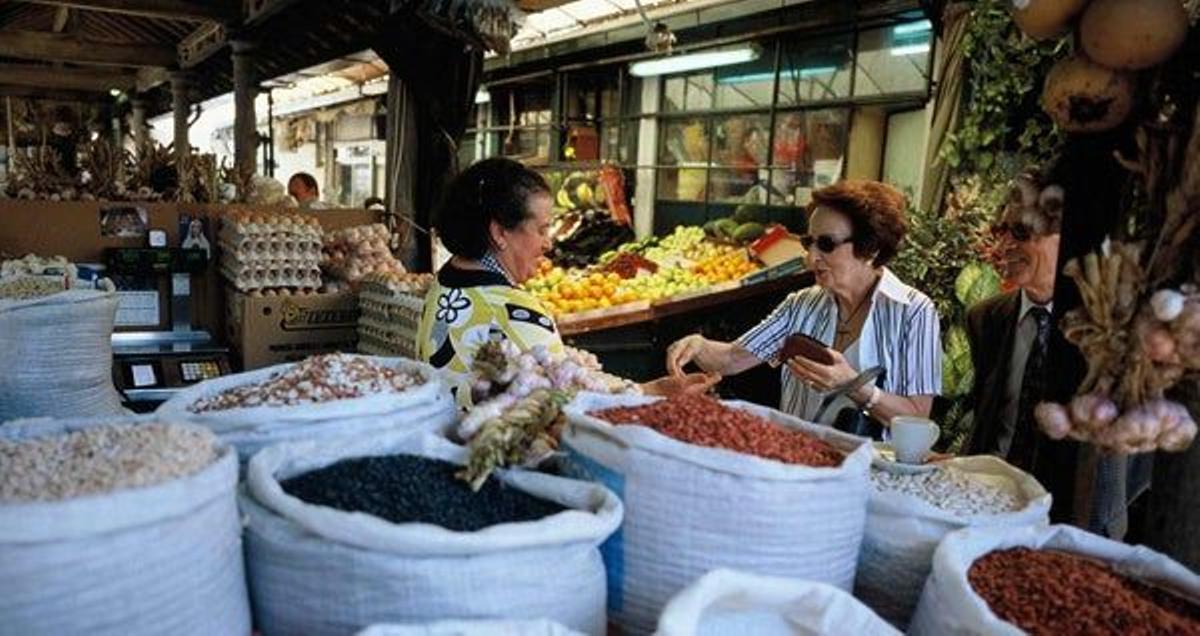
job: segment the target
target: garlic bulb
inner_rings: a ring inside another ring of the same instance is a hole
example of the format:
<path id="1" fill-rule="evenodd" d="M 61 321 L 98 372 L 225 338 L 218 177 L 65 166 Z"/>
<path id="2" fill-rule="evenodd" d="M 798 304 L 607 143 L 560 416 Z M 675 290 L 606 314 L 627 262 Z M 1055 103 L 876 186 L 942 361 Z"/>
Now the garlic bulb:
<path id="1" fill-rule="evenodd" d="M 1183 311 L 1186 299 L 1184 295 L 1177 291 L 1168 289 L 1163 289 L 1155 293 L 1152 297 L 1150 302 L 1156 318 L 1161 321 L 1168 322 L 1175 320 Z"/>

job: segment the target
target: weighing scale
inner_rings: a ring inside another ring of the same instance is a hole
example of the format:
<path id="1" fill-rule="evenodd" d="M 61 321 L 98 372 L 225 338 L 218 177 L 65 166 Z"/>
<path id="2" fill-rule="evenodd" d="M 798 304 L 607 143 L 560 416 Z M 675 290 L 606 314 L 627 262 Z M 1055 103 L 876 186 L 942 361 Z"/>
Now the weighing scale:
<path id="1" fill-rule="evenodd" d="M 169 329 L 113 332 L 113 383 L 123 395 L 125 406 L 139 413 L 149 412 L 187 386 L 231 373 L 229 349 L 213 339 L 207 331 L 192 329 L 191 281 L 193 275 L 204 273 L 209 265 L 205 250 L 159 247 L 140 248 L 111 248 L 105 251 L 108 273 L 146 279 L 168 278 L 170 285 L 169 303 L 165 307 Z"/>

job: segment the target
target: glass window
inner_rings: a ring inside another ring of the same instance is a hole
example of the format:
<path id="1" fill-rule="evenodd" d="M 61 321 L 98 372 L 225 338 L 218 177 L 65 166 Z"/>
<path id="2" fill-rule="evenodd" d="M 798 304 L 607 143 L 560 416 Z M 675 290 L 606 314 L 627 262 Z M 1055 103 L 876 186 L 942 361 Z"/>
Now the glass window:
<path id="1" fill-rule="evenodd" d="M 665 81 L 663 99 L 663 110 L 669 112 L 707 110 L 713 108 L 713 94 L 714 88 L 713 75 L 711 71 L 684 76 L 669 77 Z"/>
<path id="2" fill-rule="evenodd" d="M 714 123 L 713 164 L 725 169 L 714 173 L 710 179 L 710 200 L 727 201 L 741 201 L 760 180 L 760 169 L 767 165 L 770 128 L 770 115 L 765 113 L 728 116 L 716 118 Z"/>
<path id="3" fill-rule="evenodd" d="M 774 90 L 775 64 L 774 46 L 763 47 L 758 59 L 750 62 L 718 68 L 714 70 L 715 87 L 715 108 L 724 109 L 769 108 L 772 102 L 772 91 Z"/>
<path id="4" fill-rule="evenodd" d="M 902 93 L 922 92 L 926 90 L 929 72 L 931 37 L 931 26 L 928 20 L 918 20 L 880 29 L 865 31 L 860 34 L 854 92 L 855 96 L 867 96 Z"/>
<path id="5" fill-rule="evenodd" d="M 828 109 L 826 110 L 786 112 L 776 114 L 775 133 L 772 150 L 770 191 L 772 204 L 806 205 L 812 189 L 833 183 L 842 175 L 848 128 L 848 111 L 844 109 Z"/>
<path id="6" fill-rule="evenodd" d="M 464 134 L 459 144 L 457 153 L 459 168 L 461 170 L 465 169 L 473 163 L 476 159 L 476 145 L 475 143 L 476 135 L 472 133 Z"/>
<path id="7" fill-rule="evenodd" d="M 709 164 L 710 142 L 709 124 L 705 119 L 694 118 L 689 120 L 666 122 L 662 125 L 659 146 L 659 164 L 666 167 L 659 170 L 658 193 L 659 198 L 689 201 L 704 201 L 707 184 L 707 168 Z"/>
<path id="8" fill-rule="evenodd" d="M 841 99 L 850 96 L 852 49 L 852 35 L 839 35 L 819 39 L 784 42 L 781 54 L 778 102 L 779 106 L 795 106 L 807 103 Z"/>

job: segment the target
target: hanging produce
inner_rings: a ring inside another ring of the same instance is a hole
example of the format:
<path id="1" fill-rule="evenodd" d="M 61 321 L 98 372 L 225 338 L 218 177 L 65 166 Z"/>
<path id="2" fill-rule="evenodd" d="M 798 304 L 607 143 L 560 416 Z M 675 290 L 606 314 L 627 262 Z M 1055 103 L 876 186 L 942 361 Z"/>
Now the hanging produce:
<path id="1" fill-rule="evenodd" d="M 1121 70 L 1142 70 L 1164 63 L 1183 45 L 1188 29 L 1188 17 L 1181 0 L 1094 0 L 1085 11 L 1080 22 L 1080 42 L 1088 57 L 1106 67 Z"/>
<path id="2" fill-rule="evenodd" d="M 554 354 L 541 345 L 523 353 L 511 341 L 489 341 L 478 349 L 472 363 L 474 408 L 464 417 L 458 428 L 458 436 L 469 443 L 470 457 L 467 468 L 459 475 L 477 490 L 495 468 L 519 464 L 535 464 L 557 448 L 558 431 L 552 429 L 560 416 L 560 408 L 577 392 L 621 393 L 638 392 L 637 384 L 603 372 L 595 355 L 565 346 L 563 354 Z"/>
<path id="3" fill-rule="evenodd" d="M 1026 35 L 1037 40 L 1046 40 L 1060 36 L 1068 31 L 1076 15 L 1084 8 L 1088 0 L 1013 0 L 1013 20 Z"/>
<path id="4" fill-rule="evenodd" d="M 1135 84 L 1132 76 L 1097 64 L 1079 53 L 1056 63 L 1046 77 L 1042 100 L 1043 110 L 1064 130 L 1071 132 L 1095 132 L 1111 129 L 1126 120 L 1134 104 Z"/>

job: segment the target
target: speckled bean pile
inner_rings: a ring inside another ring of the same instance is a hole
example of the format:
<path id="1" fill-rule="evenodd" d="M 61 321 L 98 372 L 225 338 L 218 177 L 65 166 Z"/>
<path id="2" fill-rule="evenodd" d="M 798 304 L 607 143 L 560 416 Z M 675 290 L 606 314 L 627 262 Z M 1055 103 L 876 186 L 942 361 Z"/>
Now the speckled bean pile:
<path id="1" fill-rule="evenodd" d="M 19 441 L 0 439 L 0 503 L 59 500 L 129 488 L 151 486 L 196 473 L 216 460 L 215 437 L 207 430 L 154 423 L 141 425 L 109 425 L 95 427 L 63 435 Z"/>
<path id="2" fill-rule="evenodd" d="M 871 472 L 871 479 L 875 489 L 886 492 L 897 492 L 919 497 L 936 507 L 956 515 L 967 516 L 983 514 L 1000 514 L 1019 510 L 1027 504 L 1021 497 L 1000 488 L 971 477 L 968 472 L 948 467 L 940 467 L 935 470 L 917 474 L 897 474 L 874 468 Z"/>
<path id="3" fill-rule="evenodd" d="M 328 354 L 310 357 L 284 372 L 273 376 L 264 382 L 235 387 L 216 395 L 200 399 L 187 408 L 194 413 L 264 406 L 274 407 L 289 406 L 363 397 L 372 394 L 400 392 L 423 383 L 424 379 L 419 375 L 390 368 L 363 357 L 345 354 Z"/>

